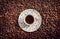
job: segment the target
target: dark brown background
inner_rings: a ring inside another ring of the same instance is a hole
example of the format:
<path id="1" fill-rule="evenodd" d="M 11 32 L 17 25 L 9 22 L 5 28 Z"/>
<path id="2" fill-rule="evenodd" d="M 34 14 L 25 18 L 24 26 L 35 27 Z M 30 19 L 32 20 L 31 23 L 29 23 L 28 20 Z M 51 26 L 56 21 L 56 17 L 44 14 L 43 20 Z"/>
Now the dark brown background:
<path id="1" fill-rule="evenodd" d="M 59 39 L 60 37 L 60 0 L 0 0 L 0 39 Z M 18 17 L 20 13 L 24 10 L 27 9 L 34 9 L 38 11 L 38 13 L 39 11 L 42 17 L 42 23 L 40 29 L 37 30 L 37 31 L 29 33 L 24 31 L 19 27 L 18 22 Z"/>

